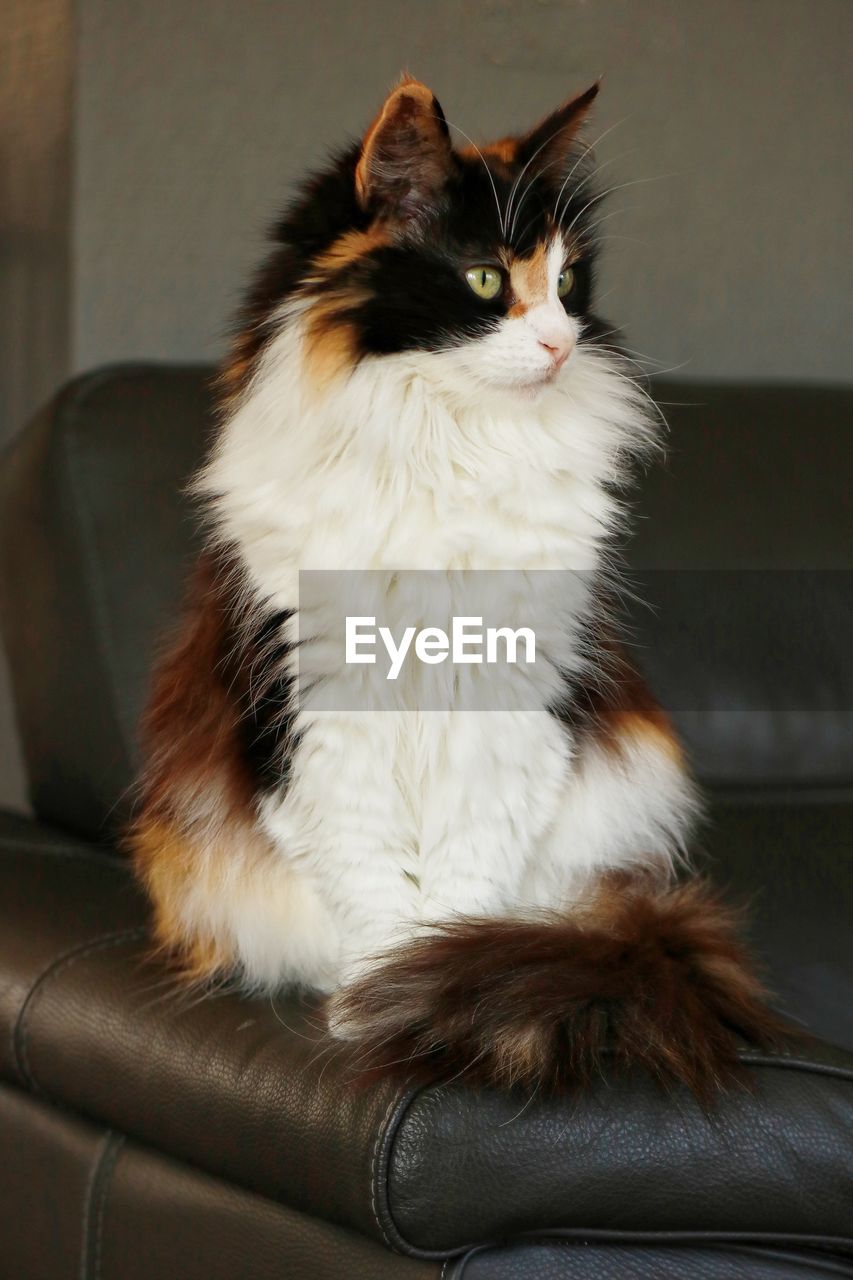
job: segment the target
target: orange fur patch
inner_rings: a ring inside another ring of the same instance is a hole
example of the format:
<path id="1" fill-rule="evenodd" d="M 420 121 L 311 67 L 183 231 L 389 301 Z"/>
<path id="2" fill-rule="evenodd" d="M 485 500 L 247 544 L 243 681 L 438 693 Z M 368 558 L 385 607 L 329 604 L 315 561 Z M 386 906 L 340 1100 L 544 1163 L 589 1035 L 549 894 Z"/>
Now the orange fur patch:
<path id="1" fill-rule="evenodd" d="M 626 710 L 614 714 L 608 726 L 608 733 L 603 739 L 605 746 L 617 751 L 630 742 L 648 744 L 680 765 L 685 764 L 683 749 L 668 715 L 656 704 L 644 711 Z"/>
<path id="2" fill-rule="evenodd" d="M 221 937 L 215 938 L 197 925 L 192 929 L 188 924 L 187 904 L 191 894 L 197 899 L 212 898 L 223 892 L 223 871 L 200 835 L 193 837 L 181 831 L 177 824 L 160 821 L 141 821 L 131 834 L 130 843 L 138 874 L 146 887 L 154 907 L 154 934 L 158 946 L 177 962 L 182 977 L 190 981 L 206 980 L 233 967 L 235 957 Z"/>
<path id="3" fill-rule="evenodd" d="M 547 263 L 548 255 L 548 246 L 544 243 L 537 245 L 532 255 L 524 258 L 512 258 L 509 269 L 511 289 L 516 300 L 510 308 L 508 314 L 512 317 L 522 315 L 531 308 L 547 301 L 548 291 Z"/>
<path id="4" fill-rule="evenodd" d="M 572 730 L 577 731 L 607 751 L 620 753 L 639 741 L 645 741 L 680 764 L 684 764 L 683 752 L 671 720 L 655 699 L 642 676 L 630 660 L 624 648 L 606 628 L 596 638 L 602 666 L 576 686 L 571 702 L 559 712 Z"/>
<path id="5" fill-rule="evenodd" d="M 283 922 L 293 915 L 292 897 L 299 889 L 298 883 L 289 881 L 267 837 L 257 827 L 256 823 L 224 812 L 220 828 L 183 829 L 179 819 L 142 819 L 129 838 L 137 873 L 144 884 L 154 905 L 154 934 L 158 945 L 175 963 L 183 979 L 203 981 L 234 972 L 238 966 L 236 945 L 223 918 L 223 905 L 244 907 L 256 899 L 268 904 L 279 897 Z"/>
<path id="6" fill-rule="evenodd" d="M 317 257 L 312 274 L 308 279 L 320 282 L 330 275 L 344 269 L 376 249 L 389 243 L 390 239 L 387 229 L 376 222 L 366 230 L 349 230 L 342 235 L 327 249 Z"/>
<path id="7" fill-rule="evenodd" d="M 483 159 L 501 171 L 501 176 L 506 177 L 510 169 L 517 160 L 518 150 L 518 139 L 510 137 L 505 137 L 494 142 L 480 146 L 470 145 L 458 148 L 459 155 L 468 160 L 477 161 Z"/>
<path id="8" fill-rule="evenodd" d="M 367 296 L 361 288 L 335 290 L 330 296 L 322 297 L 310 307 L 306 318 L 304 367 L 309 378 L 318 390 L 322 390 L 328 383 L 350 371 L 358 359 L 357 333 L 354 325 L 341 319 L 341 310 L 362 303 Z"/>
<path id="9" fill-rule="evenodd" d="M 388 229 L 379 224 L 374 224 L 365 231 L 351 230 L 343 234 L 318 256 L 307 282 L 317 294 L 306 315 L 305 358 L 306 371 L 314 384 L 319 388 L 350 370 L 356 362 L 358 354 L 355 327 L 341 318 L 341 313 L 364 302 L 368 296 L 362 284 L 351 281 L 336 281 L 335 276 L 390 241 Z"/>

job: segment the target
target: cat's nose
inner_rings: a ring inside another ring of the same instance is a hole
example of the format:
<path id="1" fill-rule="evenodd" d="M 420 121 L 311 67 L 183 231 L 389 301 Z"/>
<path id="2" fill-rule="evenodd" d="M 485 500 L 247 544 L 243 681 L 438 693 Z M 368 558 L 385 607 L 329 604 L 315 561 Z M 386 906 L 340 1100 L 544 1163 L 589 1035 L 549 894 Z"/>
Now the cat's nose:
<path id="1" fill-rule="evenodd" d="M 574 345 L 573 337 L 558 337 L 550 335 L 547 339 L 539 338 L 539 345 L 549 354 L 556 370 L 561 368 L 570 355 Z"/>
<path id="2" fill-rule="evenodd" d="M 555 371 L 565 363 L 574 348 L 577 336 L 576 329 L 566 316 L 561 307 L 559 309 L 548 306 L 544 306 L 529 312 L 528 320 L 540 347 L 550 358 Z"/>

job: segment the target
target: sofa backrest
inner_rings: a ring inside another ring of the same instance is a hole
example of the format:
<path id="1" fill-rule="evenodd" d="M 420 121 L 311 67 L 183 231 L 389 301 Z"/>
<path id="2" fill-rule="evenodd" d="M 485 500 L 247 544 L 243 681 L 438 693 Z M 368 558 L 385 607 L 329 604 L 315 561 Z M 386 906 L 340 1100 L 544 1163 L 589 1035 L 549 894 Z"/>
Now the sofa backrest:
<path id="1" fill-rule="evenodd" d="M 205 446 L 210 423 L 209 370 L 201 367 L 168 368 L 149 365 L 111 368 L 81 377 L 64 389 L 21 434 L 4 462 L 0 498 L 3 624 L 32 805 L 38 817 L 95 838 L 119 828 L 129 812 L 136 761 L 136 727 L 156 638 L 175 616 L 194 536 L 191 507 L 182 490 Z"/>
<path id="2" fill-rule="evenodd" d="M 631 636 L 656 690 L 675 715 L 701 776 L 716 787 L 853 787 L 853 539 L 851 393 L 850 389 L 678 383 L 655 386 L 671 428 L 668 461 L 652 466 L 640 489 L 636 535 L 629 551 L 636 590 L 654 604 L 631 609 Z M 137 722 L 158 637 L 175 622 L 195 536 L 191 505 L 182 490 L 205 447 L 211 424 L 210 369 L 136 364 L 99 371 L 72 382 L 22 434 L 5 460 L 2 483 L 2 614 L 33 804 L 39 817 L 90 836 L 106 836 L 124 821 L 133 800 Z"/>
<path id="3" fill-rule="evenodd" d="M 654 609 L 632 609 L 638 645 L 650 683 L 675 717 L 700 778 L 730 791 L 768 784 L 787 789 L 853 786 L 853 667 L 847 657 L 853 642 L 853 388 L 792 385 L 678 383 L 655 388 L 671 428 L 666 465 L 651 468 L 641 489 L 630 560 L 639 569 L 636 593 Z"/>

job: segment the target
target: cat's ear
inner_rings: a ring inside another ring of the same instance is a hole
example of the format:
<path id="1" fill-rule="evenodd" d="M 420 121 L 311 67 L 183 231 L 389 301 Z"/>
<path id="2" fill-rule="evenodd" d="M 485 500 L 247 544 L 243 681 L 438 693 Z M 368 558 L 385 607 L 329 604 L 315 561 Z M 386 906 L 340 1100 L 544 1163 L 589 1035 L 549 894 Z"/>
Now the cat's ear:
<path id="1" fill-rule="evenodd" d="M 447 123 L 438 101 L 426 86 L 406 77 L 389 95 L 365 136 L 355 172 L 356 193 L 361 205 L 403 220 L 417 219 L 439 207 L 452 166 L 452 150 Z"/>
<path id="2" fill-rule="evenodd" d="M 516 154 L 518 162 L 524 165 L 529 163 L 532 169 L 547 172 L 554 182 L 562 182 L 578 133 L 585 121 L 599 90 L 600 82 L 596 82 L 583 93 L 569 100 L 544 119 L 519 141 Z"/>

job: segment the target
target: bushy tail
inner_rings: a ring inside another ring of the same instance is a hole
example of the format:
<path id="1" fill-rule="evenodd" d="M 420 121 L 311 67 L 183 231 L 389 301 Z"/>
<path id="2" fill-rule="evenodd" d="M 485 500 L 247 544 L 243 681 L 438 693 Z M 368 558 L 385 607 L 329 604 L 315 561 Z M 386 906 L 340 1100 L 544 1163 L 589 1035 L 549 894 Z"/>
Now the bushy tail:
<path id="1" fill-rule="evenodd" d="M 770 1009 L 737 935 L 735 914 L 703 882 L 697 880 L 663 889 L 644 883 L 603 883 L 592 898 L 569 914 L 552 914 L 532 920 L 459 918 L 379 958 L 374 969 L 334 997 L 330 1013 L 343 1034 L 360 1042 L 355 1055 L 362 1076 L 395 1074 L 429 1082 L 456 1076 L 478 1085 L 539 1087 L 548 1092 L 574 1091 L 607 1066 L 611 1074 L 641 1066 L 666 1085 L 685 1084 L 706 1107 L 720 1090 L 743 1079 L 738 1043 L 770 1049 L 791 1033 Z"/>

